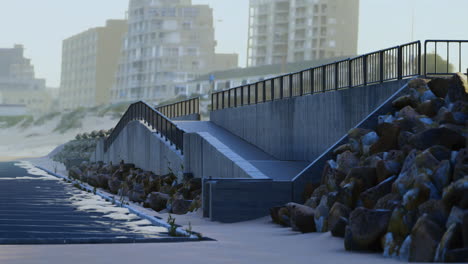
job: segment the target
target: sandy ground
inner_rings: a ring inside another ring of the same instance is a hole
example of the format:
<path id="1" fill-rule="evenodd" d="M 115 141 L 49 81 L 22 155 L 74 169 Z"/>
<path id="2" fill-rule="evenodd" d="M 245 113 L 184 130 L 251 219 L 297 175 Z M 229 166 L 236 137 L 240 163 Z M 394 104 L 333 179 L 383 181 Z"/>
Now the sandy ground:
<path id="1" fill-rule="evenodd" d="M 397 260 L 384 258 L 379 254 L 346 252 L 344 248 L 342 239 L 333 237 L 328 233 L 322 233 L 300 234 L 273 224 L 268 217 L 246 222 L 231 224 L 224 224 L 210 221 L 201 217 L 199 212 L 183 216 L 176 216 L 176 223 L 186 226 L 191 223 L 194 231 L 200 232 L 205 236 L 216 240 L 214 241 L 178 243 L 91 245 L 56 245 L 34 246 L 0 246 L 0 263 L 34 264 L 47 263 L 110 263 L 114 264 L 127 263 L 224 263 L 318 263 L 401 263 Z M 64 167 L 45 158 L 30 161 L 62 174 L 66 174 Z M 165 218 L 169 215 L 161 214 L 140 207 L 141 210 Z"/>
<path id="2" fill-rule="evenodd" d="M 78 133 L 89 132 L 95 130 L 108 129 L 114 127 L 118 121 L 107 117 L 102 117 L 88 116 L 82 120 L 82 128 L 72 129 L 63 134 L 58 133 L 54 131 L 61 118 L 57 117 L 40 126 L 32 126 L 28 128 L 23 128 L 19 125 L 9 128 L 4 128 L 0 129 L 0 161 L 8 161 L 14 159 L 18 159 L 26 157 L 41 157 L 46 155 L 58 146 L 67 142 L 75 138 Z"/>

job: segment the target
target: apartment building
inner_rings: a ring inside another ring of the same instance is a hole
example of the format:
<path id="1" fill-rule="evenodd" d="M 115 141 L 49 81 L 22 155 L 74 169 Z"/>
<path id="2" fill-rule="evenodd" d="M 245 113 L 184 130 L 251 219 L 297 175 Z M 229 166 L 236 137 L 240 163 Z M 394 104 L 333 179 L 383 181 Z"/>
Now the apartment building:
<path id="1" fill-rule="evenodd" d="M 22 105 L 26 107 L 27 111 L 36 113 L 48 111 L 51 103 L 50 97 L 46 89 L 44 79 L 39 79 L 35 77 L 34 67 L 31 63 L 30 59 L 24 57 L 24 47 L 21 45 L 16 45 L 12 48 L 0 48 L 0 104 L 5 105 Z"/>
<path id="2" fill-rule="evenodd" d="M 114 83 L 119 61 L 122 42 L 128 29 L 126 20 L 108 20 L 105 26 L 93 28 L 68 38 L 63 41 L 62 54 L 62 63 L 61 82 L 59 94 L 60 108 L 69 110 L 80 107 L 92 107 L 109 103 L 111 89 Z"/>
<path id="3" fill-rule="evenodd" d="M 352 56 L 357 54 L 359 14 L 359 0 L 250 0 L 248 48 L 248 66 L 256 66 L 274 64 L 280 64 L 342 56 Z"/>
<path id="4" fill-rule="evenodd" d="M 125 38 L 115 84 L 111 92 L 112 102 L 143 100 L 157 102 L 177 95 L 185 90 L 182 84 L 210 71 L 234 68 L 238 66 L 238 54 L 215 54 L 216 41 L 214 37 L 213 12 L 208 5 L 192 5 L 191 0 L 130 0 L 128 14 L 128 24 L 129 30 Z"/>

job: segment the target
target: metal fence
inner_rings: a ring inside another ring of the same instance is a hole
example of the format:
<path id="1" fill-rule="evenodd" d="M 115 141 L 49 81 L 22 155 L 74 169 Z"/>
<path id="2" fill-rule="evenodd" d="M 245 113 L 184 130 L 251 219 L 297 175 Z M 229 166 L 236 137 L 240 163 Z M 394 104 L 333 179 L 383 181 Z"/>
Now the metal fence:
<path id="1" fill-rule="evenodd" d="M 172 145 L 175 145 L 176 149 L 181 151 L 183 155 L 183 136 L 185 132 L 177 127 L 176 125 L 163 114 L 144 102 L 140 101 L 131 105 L 118 123 L 109 137 L 105 140 L 104 147 L 105 153 L 107 151 L 127 124 L 133 121 L 139 120 L 144 122 L 153 129 Z"/>
<path id="2" fill-rule="evenodd" d="M 424 56 L 424 72 L 426 76 L 448 75 L 457 72 L 466 72 L 468 75 L 468 40 L 426 40 L 424 44 L 425 53 Z"/>
<path id="3" fill-rule="evenodd" d="M 200 106 L 199 108 L 200 101 L 200 97 L 197 97 L 171 104 L 162 106 L 155 107 L 161 113 L 167 117 L 171 119 L 173 118 L 195 114 L 199 114 L 200 112 Z"/>
<path id="4" fill-rule="evenodd" d="M 401 79 L 421 75 L 421 41 L 415 41 L 410 43 L 336 62 L 280 76 L 214 93 L 212 95 L 212 110 L 216 110 L 254 104 L 286 98 L 343 89 Z"/>

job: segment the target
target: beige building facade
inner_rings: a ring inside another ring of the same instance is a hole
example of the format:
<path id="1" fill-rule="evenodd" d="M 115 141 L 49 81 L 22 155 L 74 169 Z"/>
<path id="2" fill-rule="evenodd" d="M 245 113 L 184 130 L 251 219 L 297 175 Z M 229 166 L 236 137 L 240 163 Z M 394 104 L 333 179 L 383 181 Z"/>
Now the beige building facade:
<path id="1" fill-rule="evenodd" d="M 121 49 L 122 41 L 128 29 L 126 20 L 108 20 L 105 26 L 93 28 L 64 40 L 62 50 L 62 65 L 61 84 L 59 94 L 60 108 L 66 110 L 75 109 L 81 107 L 91 107 L 108 104 L 110 101 L 110 92 L 115 80 Z"/>
<path id="2" fill-rule="evenodd" d="M 256 66 L 287 63 L 344 56 L 352 56 L 357 54 L 359 14 L 359 0 L 250 0 L 248 48 L 248 66 Z"/>
<path id="3" fill-rule="evenodd" d="M 167 99 L 185 92 L 184 83 L 210 71 L 234 68 L 238 66 L 238 54 L 215 54 L 216 41 L 214 37 L 213 12 L 208 5 L 193 5 L 190 0 L 130 0 L 128 14 L 129 30 L 125 39 L 115 85 L 111 91 L 112 102 L 144 100 L 155 102 Z"/>

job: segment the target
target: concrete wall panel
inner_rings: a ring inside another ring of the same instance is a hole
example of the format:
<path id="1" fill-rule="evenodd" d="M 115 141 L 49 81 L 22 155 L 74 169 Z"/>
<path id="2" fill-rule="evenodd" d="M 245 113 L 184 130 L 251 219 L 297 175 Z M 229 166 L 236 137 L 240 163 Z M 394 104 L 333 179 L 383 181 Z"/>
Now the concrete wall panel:
<path id="1" fill-rule="evenodd" d="M 211 112 L 211 121 L 247 141 L 280 160 L 301 160 L 312 161 L 347 132 L 405 84 L 409 80 L 400 80 L 385 83 L 317 94 L 291 98 L 235 108 L 224 109 Z"/>

